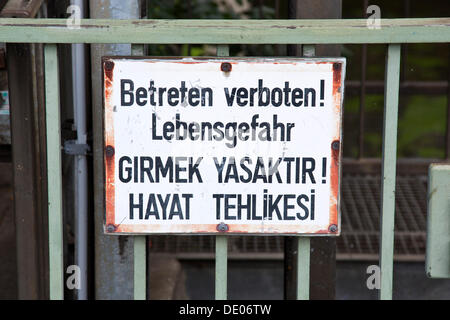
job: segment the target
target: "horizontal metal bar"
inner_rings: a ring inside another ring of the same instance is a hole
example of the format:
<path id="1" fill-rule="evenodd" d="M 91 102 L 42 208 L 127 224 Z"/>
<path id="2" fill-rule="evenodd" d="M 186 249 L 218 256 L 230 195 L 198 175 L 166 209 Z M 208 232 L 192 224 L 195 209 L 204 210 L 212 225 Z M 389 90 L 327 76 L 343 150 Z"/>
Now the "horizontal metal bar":
<path id="1" fill-rule="evenodd" d="M 450 18 L 394 19 L 381 19 L 381 29 L 368 29 L 367 19 L 289 20 L 122 20 L 81 19 L 80 28 L 68 27 L 66 19 L 40 19 L 2 18 L 0 22 L 0 42 L 63 43 L 154 43 L 167 44 L 172 43 L 195 44 L 236 44 L 240 43 L 255 44 L 293 44 L 298 43 L 309 44 L 366 43 L 417 43 L 450 42 Z"/>

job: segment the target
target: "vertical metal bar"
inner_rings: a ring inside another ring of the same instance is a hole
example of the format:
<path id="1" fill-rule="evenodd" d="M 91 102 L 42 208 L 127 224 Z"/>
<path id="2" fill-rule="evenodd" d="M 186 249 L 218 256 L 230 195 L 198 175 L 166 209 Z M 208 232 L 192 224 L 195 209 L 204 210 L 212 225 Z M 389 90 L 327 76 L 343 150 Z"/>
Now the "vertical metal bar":
<path id="1" fill-rule="evenodd" d="M 308 57 L 313 57 L 315 54 L 315 45 L 303 45 L 303 56 Z"/>
<path id="2" fill-rule="evenodd" d="M 275 19 L 280 19 L 280 0 L 275 0 Z M 281 54 L 281 46 L 280 44 L 276 44 L 274 47 L 274 50 L 275 56 L 280 56 Z"/>
<path id="3" fill-rule="evenodd" d="M 44 44 L 34 44 L 34 57 L 35 63 L 32 71 L 35 75 L 36 101 L 34 108 L 37 114 L 36 129 L 36 139 L 34 140 L 37 145 L 36 158 L 36 166 L 38 181 L 38 205 L 40 209 L 39 236 L 39 246 L 41 247 L 39 269 L 35 270 L 40 274 L 42 280 L 41 283 L 42 297 L 49 300 L 49 273 L 48 220 L 48 200 L 47 177 L 47 157 L 46 150 L 47 146 L 46 133 L 45 94 L 44 59 Z"/>
<path id="4" fill-rule="evenodd" d="M 227 300 L 227 273 L 228 241 L 227 236 L 217 235 L 215 241 L 216 239 L 215 268 L 215 300 Z M 229 56 L 229 45 L 217 45 L 217 56 Z"/>
<path id="5" fill-rule="evenodd" d="M 299 19 L 297 7 L 298 1 L 299 0 L 289 0 L 287 4 L 287 11 L 288 19 Z M 295 44 L 291 44 L 286 46 L 286 51 L 288 56 L 296 56 L 300 55 L 301 51 L 301 45 Z M 284 240 L 288 239 L 290 238 L 284 238 L 286 239 Z"/>
<path id="6" fill-rule="evenodd" d="M 309 300 L 310 294 L 310 237 L 298 237 L 298 243 L 297 266 L 298 267 L 297 274 L 297 300 Z"/>
<path id="7" fill-rule="evenodd" d="M 258 5 L 257 3 L 258 9 L 258 13 L 259 19 L 263 19 L 263 0 L 258 0 Z"/>
<path id="8" fill-rule="evenodd" d="M 215 300 L 227 300 L 227 251 L 228 247 L 227 236 L 216 236 L 216 241 L 215 274 Z"/>
<path id="9" fill-rule="evenodd" d="M 297 243 L 298 245 L 297 237 L 293 236 L 286 236 L 282 238 L 284 239 L 283 252 L 284 252 L 283 261 L 284 276 L 283 283 L 283 298 L 286 300 L 295 300 L 297 297 L 297 289 L 298 277 L 297 279 L 298 267 L 297 263 L 298 261 L 298 252 Z"/>
<path id="10" fill-rule="evenodd" d="M 187 6 L 187 13 L 188 19 L 192 19 L 192 5 L 191 0 L 187 0 L 186 2 Z M 191 44 L 188 44 L 188 56 L 191 56 L 192 46 Z"/>
<path id="11" fill-rule="evenodd" d="M 401 44 L 401 59 L 402 63 L 401 68 L 400 81 L 401 83 L 408 79 L 406 79 L 406 78 L 408 67 L 407 61 L 408 51 L 408 44 L 404 43 L 405 44 Z M 402 18 L 410 18 L 411 16 L 411 5 L 410 0 L 404 0 L 403 3 L 403 7 L 404 17 Z"/>
<path id="12" fill-rule="evenodd" d="M 44 49 L 45 65 L 45 83 L 46 115 L 47 145 L 47 159 L 48 169 L 47 173 L 48 185 L 49 244 L 50 294 L 50 299 L 55 300 L 62 300 L 64 291 L 63 286 L 63 228 L 62 205 L 61 143 L 59 89 L 57 46 L 54 44 L 47 44 Z"/>
<path id="13" fill-rule="evenodd" d="M 390 44 L 388 48 L 386 66 L 386 72 L 384 118 L 383 138 L 382 181 L 381 208 L 381 234 L 380 255 L 381 277 L 381 289 L 379 293 L 379 298 L 384 300 L 392 298 L 393 262 L 395 207 L 396 165 L 397 141 L 398 106 L 399 92 L 400 56 L 401 52 L 401 48 L 400 44 Z"/>
<path id="14" fill-rule="evenodd" d="M 87 155 L 81 154 L 74 157 L 74 185 L 75 213 L 75 262 L 78 266 L 80 270 L 80 287 L 76 292 L 78 300 L 88 300 L 88 243 L 89 235 L 88 231 L 89 227 L 88 208 L 88 166 Z M 72 77 L 74 116 L 74 123 L 76 127 L 77 139 L 77 144 L 87 144 L 86 83 L 86 53 L 84 44 L 72 44 Z M 84 18 L 85 0 L 71 0 L 71 4 L 79 7 L 80 11 L 80 18 Z"/>
<path id="15" fill-rule="evenodd" d="M 367 59 L 367 44 L 362 44 L 361 61 L 361 67 L 360 98 L 359 119 L 359 123 L 358 146 L 359 144 L 358 153 L 358 157 L 359 159 L 363 158 L 364 154 L 364 119 L 365 113 L 364 115 L 366 92 L 366 81 Z M 363 16 L 366 17 L 366 12 L 368 5 L 368 0 L 363 0 Z"/>
<path id="16" fill-rule="evenodd" d="M 429 201 L 428 202 L 427 241 L 425 270 L 428 277 L 435 278 L 450 278 L 450 258 L 449 254 L 450 248 L 450 233 L 448 232 L 450 224 L 450 216 L 448 213 L 448 196 L 450 193 L 450 164 L 439 164 L 435 163 L 429 167 L 428 177 L 428 188 L 427 193 Z"/>
<path id="17" fill-rule="evenodd" d="M 447 107 L 446 132 L 446 136 L 445 145 L 446 143 L 445 150 L 445 158 L 450 161 L 450 49 L 450 44 L 447 44 L 448 60 L 448 68 L 447 72 L 448 72 L 447 93 Z"/>
<path id="18" fill-rule="evenodd" d="M 224 57 L 229 56 L 229 46 L 227 45 L 218 45 L 216 55 L 220 57 Z"/>
<path id="19" fill-rule="evenodd" d="M 91 79 L 93 145 L 93 180 L 94 202 L 94 214 L 95 276 L 95 299 L 134 299 L 134 275 L 133 271 L 134 261 L 133 255 L 134 245 L 134 239 L 130 236 L 115 236 L 105 235 L 103 230 L 105 206 L 104 201 L 104 165 L 103 161 L 104 151 L 104 142 L 102 99 L 102 76 L 101 57 L 109 55 L 131 55 L 131 44 L 91 44 Z M 90 17 L 100 19 L 138 19 L 140 15 L 139 4 L 138 0 L 125 1 L 117 0 L 99 1 L 89 0 Z"/>
<path id="20" fill-rule="evenodd" d="M 336 237 L 312 237 L 310 240 L 310 300 L 322 300 L 327 299 L 331 300 L 335 298 L 336 284 Z M 296 19 L 341 19 L 342 15 L 342 0 L 290 0 L 296 2 L 295 17 L 289 17 Z M 337 44 L 320 44 L 315 46 L 315 51 L 314 55 L 321 56 L 329 56 L 333 57 L 341 55 L 341 45 Z M 299 47 L 297 54 L 301 56 L 302 52 Z M 303 55 L 308 54 L 303 51 Z"/>
<path id="21" fill-rule="evenodd" d="M 11 105 L 10 114 L 11 151 L 12 157 L 13 173 L 14 189 L 13 187 L 15 227 L 16 241 L 15 252 L 17 264 L 17 291 L 19 299 L 48 299 L 48 235 L 46 179 L 45 122 L 43 56 L 41 44 L 7 43 L 6 45 L 9 100 Z"/>
<path id="22" fill-rule="evenodd" d="M 147 281 L 146 276 L 146 236 L 135 236 L 134 239 L 134 300 L 146 300 L 146 285 Z"/>
<path id="23" fill-rule="evenodd" d="M 298 237 L 297 252 L 297 300 L 309 300 L 310 296 L 310 237 Z M 315 55 L 315 45 L 303 45 L 303 56 L 310 57 Z"/>
<path id="24" fill-rule="evenodd" d="M 298 239 L 293 236 L 283 237 L 283 250 L 284 254 L 283 261 L 283 298 L 286 300 L 293 300 L 297 298 L 297 288 L 298 280 L 297 276 L 298 270 Z M 287 11 L 288 19 L 298 19 L 298 12 L 297 8 L 298 0 L 289 0 L 287 3 Z M 295 44 L 286 45 L 286 52 L 288 56 L 297 56 L 301 54 L 301 45 Z"/>
<path id="25" fill-rule="evenodd" d="M 365 115 L 364 110 L 365 112 L 366 96 L 366 81 L 367 59 L 367 44 L 362 44 L 361 65 L 361 72 L 360 93 L 360 97 L 359 120 L 359 130 L 358 141 L 359 147 L 358 158 L 364 158 L 364 136 L 365 130 L 364 126 L 365 120 Z"/>
<path id="26" fill-rule="evenodd" d="M 134 239 L 134 300 L 146 300 L 146 285 L 147 281 L 146 276 L 146 267 L 147 263 L 146 254 L 146 236 L 135 236 Z M 144 46 L 140 44 L 136 44 L 131 46 L 131 52 L 133 56 L 140 56 L 144 55 Z"/>

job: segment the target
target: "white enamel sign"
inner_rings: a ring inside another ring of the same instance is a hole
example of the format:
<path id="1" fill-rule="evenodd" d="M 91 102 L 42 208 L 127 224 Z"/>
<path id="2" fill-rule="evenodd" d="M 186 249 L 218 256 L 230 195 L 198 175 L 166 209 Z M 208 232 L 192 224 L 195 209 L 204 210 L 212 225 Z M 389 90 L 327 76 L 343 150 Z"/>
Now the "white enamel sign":
<path id="1" fill-rule="evenodd" d="M 113 234 L 168 233 L 286 234 L 335 235 L 340 233 L 339 192 L 341 145 L 341 122 L 345 58 L 287 59 L 251 58 L 185 58 L 167 59 L 104 57 L 103 61 L 104 89 L 105 232 Z"/>

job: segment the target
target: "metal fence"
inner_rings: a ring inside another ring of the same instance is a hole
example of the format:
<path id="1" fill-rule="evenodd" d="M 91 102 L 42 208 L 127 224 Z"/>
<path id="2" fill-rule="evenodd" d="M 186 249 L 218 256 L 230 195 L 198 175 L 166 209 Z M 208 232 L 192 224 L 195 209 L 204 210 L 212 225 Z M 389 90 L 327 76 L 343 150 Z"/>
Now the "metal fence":
<path id="1" fill-rule="evenodd" d="M 0 41 L 12 43 L 45 43 L 45 92 L 47 141 L 48 183 L 50 294 L 51 299 L 64 299 L 62 199 L 60 97 L 59 88 L 57 43 L 131 43 L 133 55 L 143 55 L 143 44 L 216 44 L 218 56 L 229 56 L 229 44 L 302 44 L 304 56 L 314 56 L 314 44 L 388 44 L 386 57 L 385 94 L 383 142 L 380 229 L 380 257 L 381 279 L 380 299 L 392 299 L 396 169 L 397 127 L 401 43 L 450 43 L 450 18 L 404 19 L 382 19 L 379 30 L 368 28 L 365 19 L 345 20 L 105 20 L 83 19 L 79 28 L 68 28 L 65 19 L 6 19 L 0 19 Z M 145 236 L 136 236 L 134 243 L 134 299 L 146 299 L 146 251 Z M 310 239 L 306 237 L 298 237 L 298 269 L 297 298 L 309 299 L 309 273 Z M 227 236 L 216 236 L 216 299 L 227 299 Z M 104 147 L 93 145 L 97 150 Z"/>

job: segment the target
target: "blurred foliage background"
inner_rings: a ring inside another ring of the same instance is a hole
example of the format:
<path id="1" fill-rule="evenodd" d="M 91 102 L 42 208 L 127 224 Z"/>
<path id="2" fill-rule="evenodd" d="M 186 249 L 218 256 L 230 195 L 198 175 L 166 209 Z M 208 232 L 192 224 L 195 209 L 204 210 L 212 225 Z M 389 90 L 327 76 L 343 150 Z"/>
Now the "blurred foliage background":
<path id="1" fill-rule="evenodd" d="M 447 121 L 448 90 L 433 90 L 426 92 L 419 88 L 410 92 L 400 94 L 399 111 L 398 157 L 445 158 L 445 140 Z M 287 19 L 288 1 L 262 0 L 148 0 L 143 15 L 150 19 Z M 371 90 L 365 94 L 364 114 L 363 157 L 381 157 L 383 117 L 383 91 L 386 45 L 367 45 L 367 62 L 366 81 L 380 83 L 378 90 Z M 401 82 L 425 82 L 424 85 L 445 86 L 449 79 L 450 69 L 450 55 L 449 44 L 409 44 L 402 47 Z M 380 6 L 382 18 L 401 18 L 450 17 L 450 0 L 423 1 L 419 0 L 380 0 L 368 2 Z M 359 122 L 360 96 L 359 89 L 350 90 L 346 89 L 344 103 L 344 157 L 359 157 Z M 149 56 L 215 56 L 216 47 L 208 45 L 150 45 L 147 50 Z M 285 56 L 287 51 L 285 45 L 231 45 L 230 56 Z M 347 58 L 346 82 L 361 81 L 362 45 L 342 45 L 341 54 Z M 342 0 L 342 19 L 366 18 L 363 0 Z"/>

